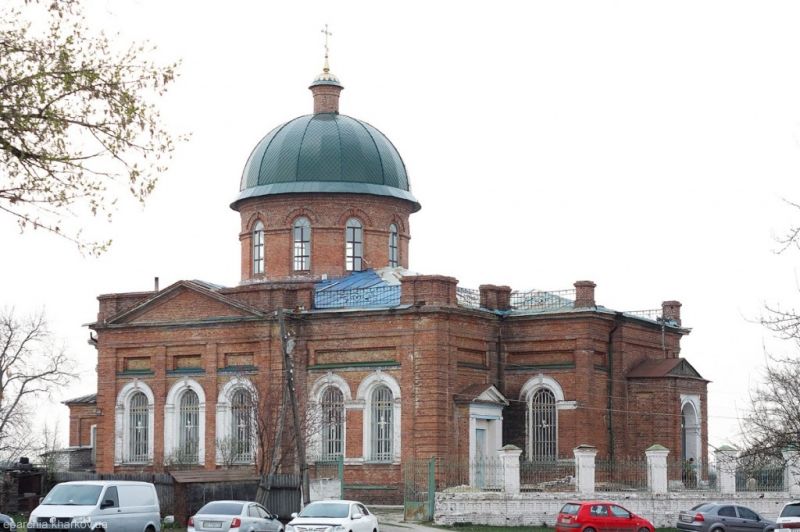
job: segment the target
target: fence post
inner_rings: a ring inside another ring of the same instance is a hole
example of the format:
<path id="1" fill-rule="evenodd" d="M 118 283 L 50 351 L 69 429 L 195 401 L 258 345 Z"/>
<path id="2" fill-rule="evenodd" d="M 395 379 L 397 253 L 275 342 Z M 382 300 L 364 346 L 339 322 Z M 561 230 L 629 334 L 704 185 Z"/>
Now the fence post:
<path id="1" fill-rule="evenodd" d="M 573 449 L 575 460 L 577 492 L 587 494 L 594 493 L 595 489 L 595 459 L 597 452 L 597 448 L 588 444 L 583 444 Z"/>
<path id="2" fill-rule="evenodd" d="M 731 494 L 736 492 L 736 472 L 738 449 L 725 445 L 717 449 L 715 454 L 717 469 L 717 481 L 720 492 L 724 494 Z"/>
<path id="3" fill-rule="evenodd" d="M 645 451 L 647 466 L 647 485 L 649 490 L 653 493 L 667 493 L 668 489 L 667 474 L 667 457 L 670 451 L 665 447 L 658 444 L 654 444 Z"/>
<path id="4" fill-rule="evenodd" d="M 788 447 L 782 451 L 782 455 L 785 461 L 784 482 L 784 489 L 790 493 L 792 497 L 800 496 L 800 451 L 795 447 Z"/>
<path id="5" fill-rule="evenodd" d="M 433 521 L 435 508 L 435 490 L 436 486 L 435 475 L 436 457 L 431 457 L 428 464 L 428 519 Z"/>
<path id="6" fill-rule="evenodd" d="M 503 473 L 503 488 L 505 493 L 510 494 L 520 494 L 520 458 L 522 451 L 520 448 L 511 444 L 508 444 L 498 451 L 500 459 Z"/>
<path id="7" fill-rule="evenodd" d="M 344 468 L 344 457 L 342 453 L 337 459 L 337 472 L 340 482 L 340 499 L 345 499 L 345 491 Z"/>

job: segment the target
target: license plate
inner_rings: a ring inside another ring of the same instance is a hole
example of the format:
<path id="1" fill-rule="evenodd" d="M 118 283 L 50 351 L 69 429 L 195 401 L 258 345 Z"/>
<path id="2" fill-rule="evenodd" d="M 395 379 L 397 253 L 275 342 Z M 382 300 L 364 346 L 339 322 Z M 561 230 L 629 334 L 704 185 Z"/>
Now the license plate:
<path id="1" fill-rule="evenodd" d="M 222 522 L 220 521 L 204 521 L 203 524 L 204 528 L 221 528 L 222 526 Z"/>
<path id="2" fill-rule="evenodd" d="M 682 522 L 692 522 L 693 518 L 691 516 L 681 515 L 678 519 Z"/>

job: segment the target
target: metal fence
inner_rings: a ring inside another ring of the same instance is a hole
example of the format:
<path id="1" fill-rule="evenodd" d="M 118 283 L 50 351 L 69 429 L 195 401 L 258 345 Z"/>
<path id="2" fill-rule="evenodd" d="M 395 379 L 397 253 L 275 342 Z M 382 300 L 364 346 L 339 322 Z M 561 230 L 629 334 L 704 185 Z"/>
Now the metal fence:
<path id="1" fill-rule="evenodd" d="M 623 311 L 624 314 L 636 317 L 648 319 L 654 321 L 659 321 L 663 319 L 663 309 L 660 308 L 656 309 L 639 310 Z"/>
<path id="2" fill-rule="evenodd" d="M 595 464 L 595 490 L 599 492 L 642 491 L 648 491 L 647 470 L 647 460 L 643 457 L 625 457 L 612 460 L 606 459 L 597 460 Z"/>
<path id="3" fill-rule="evenodd" d="M 343 308 L 373 308 L 394 307 L 400 305 L 401 295 L 401 285 L 396 285 L 365 288 L 358 288 L 343 290 L 319 290 L 314 293 L 314 307 L 318 309 Z"/>
<path id="4" fill-rule="evenodd" d="M 667 475 L 668 489 L 670 492 L 685 491 L 719 491 L 719 487 L 716 481 L 716 475 L 711 474 L 705 475 L 703 471 L 693 462 L 677 458 L 667 460 Z"/>
<path id="5" fill-rule="evenodd" d="M 480 291 L 475 289 L 463 288 L 457 285 L 456 290 L 457 302 L 460 306 L 477 309 L 480 308 Z"/>
<path id="6" fill-rule="evenodd" d="M 571 308 L 574 304 L 576 293 L 576 289 L 566 289 L 568 290 L 546 291 L 538 291 L 534 290 L 525 292 L 515 291 L 512 292 L 510 301 L 512 309 L 517 310 L 542 311 L 547 311 Z"/>
<path id="7" fill-rule="evenodd" d="M 451 489 L 459 490 L 490 491 L 500 491 L 503 487 L 504 475 L 501 459 L 488 457 L 483 459 L 462 460 L 454 459 L 450 460 L 438 459 L 436 463 L 437 468 L 436 483 L 437 490 L 441 491 Z"/>
<path id="8" fill-rule="evenodd" d="M 784 491 L 784 482 L 785 468 L 784 464 L 763 464 L 765 465 L 751 466 L 740 465 L 735 472 L 736 492 L 761 492 Z"/>
<path id="9" fill-rule="evenodd" d="M 520 491 L 572 491 L 576 490 L 575 477 L 575 463 L 574 458 L 562 458 L 551 460 L 524 460 L 520 462 Z"/>

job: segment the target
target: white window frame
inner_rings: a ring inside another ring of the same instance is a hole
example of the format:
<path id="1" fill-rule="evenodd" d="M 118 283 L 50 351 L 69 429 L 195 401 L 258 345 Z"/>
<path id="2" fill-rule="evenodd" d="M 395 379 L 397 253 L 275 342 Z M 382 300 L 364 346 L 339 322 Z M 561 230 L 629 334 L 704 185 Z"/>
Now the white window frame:
<path id="1" fill-rule="evenodd" d="M 249 432 L 246 436 L 250 439 L 247 443 L 249 447 L 248 450 L 249 454 L 243 459 L 241 454 L 237 453 L 230 459 L 235 463 L 246 463 L 250 461 L 254 455 L 254 444 L 257 427 L 255 425 L 255 398 L 251 390 L 244 387 L 236 387 L 230 393 L 230 407 L 229 442 L 232 447 L 228 452 L 234 452 L 239 442 L 237 435 L 239 427 L 236 423 L 237 419 L 234 415 L 234 401 L 238 395 L 246 396 L 246 400 L 243 405 L 245 413 L 250 413 L 245 418 L 249 417 Z"/>
<path id="2" fill-rule="evenodd" d="M 301 216 L 294 221 L 292 228 L 292 265 L 293 271 L 307 271 L 311 269 L 312 249 L 312 230 L 310 221 L 307 217 Z M 300 231 L 300 238 L 298 239 L 297 231 Z"/>
<path id="3" fill-rule="evenodd" d="M 364 231 L 363 224 L 358 218 L 352 217 L 347 220 L 345 230 L 345 271 L 362 271 L 364 260 Z"/>
<path id="4" fill-rule="evenodd" d="M 141 464 L 152 465 L 154 449 L 154 416 L 154 395 L 151 388 L 145 382 L 135 379 L 123 386 L 117 396 L 115 415 L 115 465 L 132 464 L 143 465 Z M 146 462 L 131 462 L 130 457 L 130 399 L 138 392 L 142 392 L 147 399 L 148 411 L 148 457 Z"/>
<path id="5" fill-rule="evenodd" d="M 575 409 L 577 405 L 576 401 L 566 401 L 563 390 L 558 381 L 551 377 L 542 374 L 538 374 L 527 381 L 523 386 L 520 393 L 520 399 L 524 401 L 526 410 L 525 415 L 526 422 L 525 427 L 526 460 L 533 460 L 533 444 L 531 436 L 532 398 L 538 390 L 543 388 L 547 389 L 553 393 L 555 400 L 555 446 L 556 454 L 555 459 L 558 459 L 558 451 L 560 442 L 559 437 L 559 411 L 567 409 Z"/>
<path id="6" fill-rule="evenodd" d="M 216 411 L 216 441 L 221 441 L 232 436 L 232 422 L 231 401 L 236 390 L 240 389 L 244 389 L 248 391 L 254 399 L 258 397 L 253 383 L 248 379 L 236 376 L 232 378 L 222 386 L 218 396 Z M 254 405 L 253 412 L 251 441 L 251 457 L 249 461 L 237 461 L 236 464 L 254 464 L 258 450 L 256 410 L 259 405 Z M 216 448 L 216 461 L 217 465 L 224 465 L 224 458 L 219 448 L 215 446 Z"/>
<path id="7" fill-rule="evenodd" d="M 371 447 L 372 443 L 372 406 L 373 390 L 382 384 L 387 386 L 392 393 L 393 398 L 392 457 L 391 463 L 398 464 L 401 460 L 401 394 L 400 387 L 396 379 L 383 371 L 377 370 L 362 380 L 358 388 L 357 397 L 363 406 L 362 449 L 364 462 L 371 462 L 372 451 Z"/>
<path id="8" fill-rule="evenodd" d="M 174 383 L 167 395 L 164 412 L 164 457 L 166 461 L 180 449 L 180 417 L 180 401 L 186 390 L 192 390 L 197 394 L 199 403 L 198 412 L 198 433 L 199 437 L 198 446 L 198 459 L 197 464 L 201 465 L 205 464 L 205 423 L 206 401 L 204 389 L 196 380 L 186 377 Z"/>
<path id="9" fill-rule="evenodd" d="M 261 220 L 257 220 L 253 226 L 252 235 L 252 267 L 254 275 L 259 275 L 265 273 L 265 226 Z"/>
<path id="10" fill-rule="evenodd" d="M 389 259 L 388 263 L 389 267 L 399 267 L 400 263 L 399 233 L 397 224 L 393 223 L 389 225 L 389 244 L 388 242 Z"/>
<path id="11" fill-rule="evenodd" d="M 321 426 L 322 404 L 322 397 L 325 391 L 330 387 L 338 388 L 341 392 L 343 397 L 344 407 L 342 429 L 342 455 L 346 461 L 347 451 L 347 410 L 353 406 L 351 391 L 349 386 L 345 380 L 340 376 L 330 372 L 315 381 L 311 388 L 309 395 L 309 400 L 311 407 L 312 417 L 312 426 Z M 307 447 L 307 454 L 312 457 L 321 460 L 323 455 L 321 431 L 313 431 L 309 436 Z"/>

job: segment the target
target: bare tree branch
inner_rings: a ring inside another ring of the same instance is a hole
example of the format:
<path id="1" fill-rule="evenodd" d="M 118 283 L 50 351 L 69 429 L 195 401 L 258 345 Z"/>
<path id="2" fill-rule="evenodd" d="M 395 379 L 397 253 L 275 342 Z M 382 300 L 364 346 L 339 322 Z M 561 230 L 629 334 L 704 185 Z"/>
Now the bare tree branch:
<path id="1" fill-rule="evenodd" d="M 43 313 L 19 318 L 12 309 L 0 311 L 0 457 L 7 459 L 15 457 L 22 449 L 29 448 L 40 440 L 33 433 L 33 418 L 30 414 L 30 408 L 37 400 L 49 395 L 55 390 L 65 385 L 74 378 L 73 364 L 62 348 L 54 344 Z"/>

